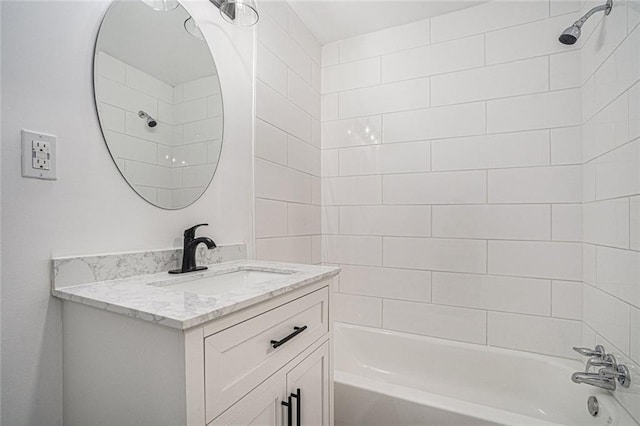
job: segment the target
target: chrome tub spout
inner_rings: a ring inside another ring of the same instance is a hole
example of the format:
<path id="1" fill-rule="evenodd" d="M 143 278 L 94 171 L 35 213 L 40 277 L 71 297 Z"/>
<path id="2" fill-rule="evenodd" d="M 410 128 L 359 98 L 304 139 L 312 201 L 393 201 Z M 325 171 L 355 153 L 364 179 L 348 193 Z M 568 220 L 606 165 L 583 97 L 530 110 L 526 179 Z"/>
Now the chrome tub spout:
<path id="1" fill-rule="evenodd" d="M 574 383 L 583 383 L 594 386 L 604 389 L 612 391 L 616 389 L 615 379 L 607 376 L 602 375 L 598 373 L 577 372 L 573 373 L 571 378 Z"/>

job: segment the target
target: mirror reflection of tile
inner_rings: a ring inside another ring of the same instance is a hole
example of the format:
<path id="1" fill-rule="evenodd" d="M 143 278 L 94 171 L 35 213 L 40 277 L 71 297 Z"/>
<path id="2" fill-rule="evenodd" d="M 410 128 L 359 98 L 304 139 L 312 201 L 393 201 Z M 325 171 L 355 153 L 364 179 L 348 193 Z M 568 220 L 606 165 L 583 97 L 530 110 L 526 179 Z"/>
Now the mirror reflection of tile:
<path id="1" fill-rule="evenodd" d="M 217 74 L 186 82 L 174 87 L 150 75 L 103 52 L 99 52 L 97 59 L 96 93 L 103 131 L 113 157 L 119 168 L 136 191 L 148 201 L 166 208 L 178 208 L 188 205 L 204 191 L 209 183 L 218 161 L 222 142 L 222 102 Z M 157 120 L 157 126 L 152 127 L 137 115 L 140 110 Z"/>

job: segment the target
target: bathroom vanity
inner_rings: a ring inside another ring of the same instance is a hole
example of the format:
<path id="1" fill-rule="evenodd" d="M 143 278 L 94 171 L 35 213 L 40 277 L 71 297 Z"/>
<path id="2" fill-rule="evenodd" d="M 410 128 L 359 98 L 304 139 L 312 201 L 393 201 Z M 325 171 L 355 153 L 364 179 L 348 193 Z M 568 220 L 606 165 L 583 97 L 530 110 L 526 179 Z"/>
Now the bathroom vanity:
<path id="1" fill-rule="evenodd" d="M 66 425 L 267 425 L 329 425 L 333 423 L 330 314 L 333 279 L 339 268 L 241 260 L 209 265 L 209 270 L 177 276 L 159 272 L 141 275 L 116 260 L 105 260 L 103 255 L 92 260 L 54 259 L 53 295 L 63 299 L 64 353 L 64 416 Z M 105 271 L 95 263 L 119 266 L 129 276 L 99 281 Z"/>
<path id="2" fill-rule="evenodd" d="M 111 255 L 53 259 L 52 295 L 63 300 L 64 425 L 148 426 L 214 425 L 329 425 L 333 423 L 330 310 L 333 279 L 339 268 L 247 261 L 244 246 L 224 246 L 209 251 L 201 250 L 197 264 L 209 267 L 200 272 L 192 255 L 201 242 L 214 249 L 216 245 L 209 237 L 194 238 L 197 225 L 185 231 L 184 249 Z M 94 72 L 95 102 L 101 129 L 114 163 L 131 188 L 150 204 L 174 211 L 193 204 L 205 193 L 216 172 L 221 155 L 225 120 L 222 84 L 215 60 L 198 23 L 179 2 L 114 0 L 106 12 L 95 43 Z M 154 40 L 154 49 L 139 40 Z M 231 21 L 242 18 L 229 11 Z"/>

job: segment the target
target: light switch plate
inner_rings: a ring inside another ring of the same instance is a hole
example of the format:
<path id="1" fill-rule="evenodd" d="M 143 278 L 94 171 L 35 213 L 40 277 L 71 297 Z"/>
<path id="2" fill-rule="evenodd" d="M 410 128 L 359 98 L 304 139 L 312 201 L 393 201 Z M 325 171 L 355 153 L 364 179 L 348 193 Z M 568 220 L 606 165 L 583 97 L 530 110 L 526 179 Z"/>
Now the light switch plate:
<path id="1" fill-rule="evenodd" d="M 57 180 L 56 136 L 25 130 L 23 129 L 21 133 L 22 157 L 22 177 L 50 180 Z"/>

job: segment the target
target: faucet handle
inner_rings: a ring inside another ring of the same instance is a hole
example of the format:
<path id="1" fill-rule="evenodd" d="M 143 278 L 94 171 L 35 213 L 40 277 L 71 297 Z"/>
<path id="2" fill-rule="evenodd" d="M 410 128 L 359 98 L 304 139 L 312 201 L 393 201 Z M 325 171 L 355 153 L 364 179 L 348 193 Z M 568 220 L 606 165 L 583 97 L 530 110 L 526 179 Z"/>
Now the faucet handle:
<path id="1" fill-rule="evenodd" d="M 193 240 L 195 237 L 195 233 L 197 228 L 204 226 L 208 226 L 207 222 L 202 224 L 199 224 L 185 230 L 184 232 L 184 236 L 185 240 Z"/>
<path id="2" fill-rule="evenodd" d="M 617 369 L 617 363 L 614 356 L 609 353 L 602 358 L 595 356 L 588 359 L 585 368 L 585 372 L 589 372 L 592 367 L 606 367 L 610 368 Z"/>
<path id="3" fill-rule="evenodd" d="M 588 358 L 585 370 L 587 372 L 589 371 L 591 367 L 608 367 L 613 365 L 611 361 L 605 360 L 601 360 L 597 358 Z"/>
<path id="4" fill-rule="evenodd" d="M 600 369 L 598 375 L 602 377 L 613 379 L 617 380 L 619 384 L 626 388 L 630 387 L 631 379 L 629 369 L 624 365 L 620 364 L 620 365 L 615 364 L 614 366 L 604 368 Z"/>
<path id="5" fill-rule="evenodd" d="M 598 345 L 593 349 L 581 347 L 573 347 L 573 350 L 580 354 L 581 355 L 588 357 L 605 358 L 606 354 L 606 353 L 603 346 L 602 345 Z"/>

